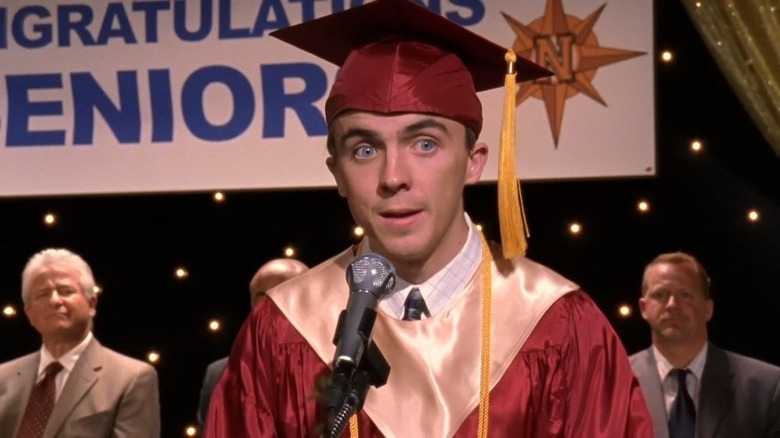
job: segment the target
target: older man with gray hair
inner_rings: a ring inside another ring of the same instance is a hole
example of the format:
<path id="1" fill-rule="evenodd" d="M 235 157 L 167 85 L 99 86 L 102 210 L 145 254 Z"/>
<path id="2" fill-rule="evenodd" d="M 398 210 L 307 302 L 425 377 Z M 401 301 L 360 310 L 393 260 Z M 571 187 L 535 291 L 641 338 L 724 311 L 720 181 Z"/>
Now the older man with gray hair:
<path id="1" fill-rule="evenodd" d="M 160 435 L 160 422 L 157 374 L 152 366 L 105 348 L 97 341 L 92 332 L 97 300 L 94 277 L 88 264 L 78 255 L 66 249 L 45 249 L 31 257 L 22 273 L 22 295 L 25 313 L 30 323 L 41 335 L 42 345 L 38 351 L 0 365 L 0 429 L 10 437 L 39 438 L 90 436 L 135 437 L 156 437 Z"/>

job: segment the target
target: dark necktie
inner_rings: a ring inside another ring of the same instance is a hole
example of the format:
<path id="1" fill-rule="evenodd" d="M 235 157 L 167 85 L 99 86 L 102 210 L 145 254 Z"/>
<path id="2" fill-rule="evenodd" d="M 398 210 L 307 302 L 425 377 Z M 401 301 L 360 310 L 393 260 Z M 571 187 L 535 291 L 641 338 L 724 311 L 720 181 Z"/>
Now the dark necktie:
<path id="1" fill-rule="evenodd" d="M 429 314 L 423 296 L 418 288 L 413 288 L 407 296 L 404 306 L 404 314 L 402 319 L 406 321 L 415 320 L 420 320 L 423 313 L 427 315 Z"/>
<path id="2" fill-rule="evenodd" d="M 43 436 L 49 418 L 54 407 L 56 390 L 55 385 L 55 377 L 64 367 L 58 362 L 53 362 L 44 369 L 44 378 L 33 387 L 32 391 L 17 434 L 17 438 L 38 438 Z"/>
<path id="3" fill-rule="evenodd" d="M 675 369 L 670 372 L 678 383 L 678 389 L 677 394 L 673 402 L 669 418 L 669 424 L 670 438 L 693 438 L 695 433 L 695 407 L 692 399 L 687 390 L 686 377 L 689 372 L 687 369 Z"/>

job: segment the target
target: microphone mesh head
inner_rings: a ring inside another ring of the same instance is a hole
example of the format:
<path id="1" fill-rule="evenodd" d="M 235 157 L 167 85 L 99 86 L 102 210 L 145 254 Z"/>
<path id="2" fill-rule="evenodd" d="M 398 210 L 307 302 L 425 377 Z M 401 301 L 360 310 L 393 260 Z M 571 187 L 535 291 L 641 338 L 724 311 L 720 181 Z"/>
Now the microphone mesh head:
<path id="1" fill-rule="evenodd" d="M 393 265 L 386 259 L 376 254 L 370 253 L 359 256 L 353 260 L 347 271 L 347 281 L 351 290 L 365 290 L 375 295 L 379 299 L 394 289 L 395 281 L 395 271 Z"/>

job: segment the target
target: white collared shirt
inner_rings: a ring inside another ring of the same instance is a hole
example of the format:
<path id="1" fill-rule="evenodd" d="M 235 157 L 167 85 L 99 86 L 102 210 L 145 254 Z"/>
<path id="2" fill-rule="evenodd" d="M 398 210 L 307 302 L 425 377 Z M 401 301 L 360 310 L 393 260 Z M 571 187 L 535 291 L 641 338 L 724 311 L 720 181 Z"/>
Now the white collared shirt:
<path id="1" fill-rule="evenodd" d="M 399 277 L 396 280 L 395 290 L 379 303 L 379 307 L 386 313 L 399 319 L 403 318 L 404 304 L 407 296 L 414 287 L 419 288 L 431 316 L 444 310 L 451 303 L 464 293 L 467 280 L 471 277 L 482 261 L 481 240 L 478 232 L 467 214 L 464 215 L 468 226 L 468 234 L 466 242 L 457 255 L 443 268 L 423 283 L 415 285 Z M 367 252 L 371 249 L 367 240 L 365 247 Z M 423 314 L 422 319 L 427 317 Z"/>
<path id="2" fill-rule="evenodd" d="M 55 397 L 55 401 L 58 399 L 70 374 L 79 358 L 93 337 L 91 330 L 84 339 L 76 346 L 56 360 L 64 367 L 55 377 L 55 386 L 56 390 Z M 43 378 L 45 368 L 51 363 L 55 361 L 53 355 L 49 352 L 45 346 L 41 346 L 40 361 L 38 371 L 38 376 L 36 383 L 40 382 Z"/>
<path id="3" fill-rule="evenodd" d="M 658 373 L 662 383 L 665 404 L 667 415 L 671 411 L 672 405 L 677 394 L 678 388 L 678 384 L 675 378 L 669 374 L 674 368 L 670 362 L 653 346 L 653 351 L 656 361 Z M 706 355 L 708 347 L 706 342 L 703 347 L 688 365 L 687 368 L 690 372 L 686 378 L 686 385 L 688 392 L 692 399 L 696 408 L 698 409 L 699 396 L 701 387 L 701 380 L 706 360 Z"/>

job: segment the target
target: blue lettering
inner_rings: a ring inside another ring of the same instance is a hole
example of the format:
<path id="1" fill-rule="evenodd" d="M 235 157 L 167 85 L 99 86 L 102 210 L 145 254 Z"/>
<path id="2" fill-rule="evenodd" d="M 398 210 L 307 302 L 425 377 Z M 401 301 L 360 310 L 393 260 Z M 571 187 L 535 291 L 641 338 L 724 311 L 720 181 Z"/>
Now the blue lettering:
<path id="1" fill-rule="evenodd" d="M 471 12 L 469 16 L 464 16 L 456 12 L 450 12 L 444 15 L 454 22 L 463 26 L 469 26 L 477 24 L 483 20 L 485 16 L 485 5 L 479 0 L 450 0 L 454 5 L 461 6 L 470 10 Z"/>
<path id="2" fill-rule="evenodd" d="M 175 0 L 174 5 L 174 29 L 177 36 L 183 41 L 199 41 L 205 39 L 211 30 L 212 24 L 212 0 L 200 0 L 200 24 L 196 31 L 190 32 L 186 26 L 187 4 L 192 5 L 196 2 L 192 0 L 188 1 L 184 0 Z"/>
<path id="3" fill-rule="evenodd" d="M 93 11 L 89 6 L 83 5 L 61 5 L 58 9 L 58 45 L 61 47 L 67 47 L 71 45 L 70 38 L 70 32 L 73 31 L 80 38 L 81 42 L 84 46 L 95 45 L 95 40 L 86 27 L 93 21 Z M 71 20 L 71 15 L 75 15 L 75 19 Z"/>
<path id="4" fill-rule="evenodd" d="M 269 1 L 263 1 L 259 12 L 253 27 L 253 35 L 258 36 L 262 36 L 266 30 L 274 30 L 288 27 L 290 24 L 285 12 L 284 7 L 280 4 L 278 0 L 271 0 Z M 269 17 L 272 11 L 277 18 L 275 21 L 271 21 Z M 313 18 L 313 6 L 311 14 Z M 306 9 L 304 6 L 304 14 Z"/>
<path id="5" fill-rule="evenodd" d="M 284 137 L 285 115 L 285 109 L 291 109 L 296 113 L 308 135 L 311 136 L 327 134 L 327 125 L 324 117 L 315 104 L 324 96 L 327 90 L 327 76 L 320 66 L 309 63 L 293 63 L 295 64 L 261 65 L 262 90 L 264 98 L 264 117 L 263 138 L 280 138 Z M 295 94 L 284 94 L 284 81 L 289 78 L 301 79 L 305 85 L 304 90 Z"/>
<path id="6" fill-rule="evenodd" d="M 170 6 L 168 0 L 162 0 L 160 1 L 146 1 L 133 3 L 132 7 L 133 11 L 140 11 L 144 13 L 145 25 L 145 41 L 151 43 L 158 42 L 158 36 L 157 30 L 158 24 L 158 12 L 162 10 L 169 10 Z"/>
<path id="7" fill-rule="evenodd" d="M 140 117 L 140 109 L 136 71 L 119 71 L 117 76 L 120 106 L 115 105 L 101 88 L 90 73 L 75 73 L 71 75 L 71 79 L 73 91 L 74 115 L 75 123 L 73 145 L 93 144 L 94 128 L 94 114 L 93 109 L 100 113 L 120 143 L 138 143 L 140 139 L 141 124 Z"/>
<path id="8" fill-rule="evenodd" d="M 0 8 L 0 48 L 7 48 L 7 12 L 6 8 Z"/>
<path id="9" fill-rule="evenodd" d="M 137 43 L 133 30 L 125 10 L 121 3 L 109 3 L 100 30 L 97 41 L 101 45 L 106 45 L 109 38 L 117 37 L 123 39 L 126 44 L 133 44 Z M 115 29 L 113 26 L 115 19 L 119 27 Z"/>
<path id="10" fill-rule="evenodd" d="M 173 114 L 171 84 L 169 70 L 164 69 L 149 71 L 149 83 L 151 100 L 152 120 L 152 142 L 170 142 L 173 138 Z"/>
<path id="11" fill-rule="evenodd" d="M 219 0 L 218 6 L 219 8 L 219 39 L 228 39 L 245 38 L 251 36 L 249 28 L 239 29 L 235 29 L 231 28 L 231 0 Z"/>
<path id="12" fill-rule="evenodd" d="M 50 24 L 35 23 L 32 27 L 33 31 L 38 35 L 38 38 L 28 38 L 24 31 L 24 26 L 26 18 L 33 15 L 39 18 L 45 18 L 50 16 L 48 10 L 41 6 L 28 6 L 20 9 L 14 16 L 12 23 L 12 33 L 14 38 L 21 47 L 28 48 L 37 48 L 42 47 L 48 44 L 52 41 L 52 30 Z"/>
<path id="13" fill-rule="evenodd" d="M 182 93 L 182 106 L 184 120 L 190 131 L 198 138 L 209 141 L 220 141 L 227 140 L 237 137 L 249 127 L 254 116 L 255 101 L 251 85 L 241 72 L 232 68 L 223 66 L 212 66 L 202 68 L 194 72 L 184 83 Z M 203 97 L 206 88 L 212 83 L 220 83 L 226 85 L 232 96 L 233 102 L 233 112 L 231 118 L 222 125 L 214 125 L 206 119 Z"/>
<path id="14" fill-rule="evenodd" d="M 302 11 L 302 18 L 303 22 L 312 20 L 317 17 L 315 15 L 314 3 L 317 1 L 323 1 L 321 0 L 288 0 L 292 3 L 301 3 Z M 290 25 L 288 24 L 281 27 L 286 27 Z"/>
<path id="15" fill-rule="evenodd" d="M 64 145 L 65 137 L 65 132 L 60 130 L 30 131 L 29 126 L 30 118 L 34 116 L 61 116 L 63 112 L 62 102 L 56 101 L 30 102 L 28 90 L 45 89 L 62 89 L 62 80 L 60 74 L 47 74 L 45 75 L 7 75 L 6 80 L 8 99 L 8 116 L 6 146 L 57 146 Z"/>

